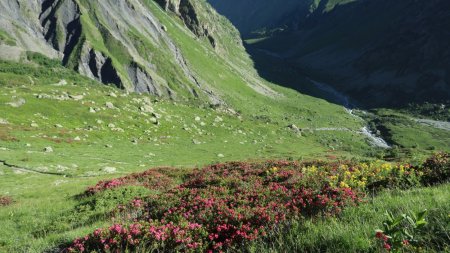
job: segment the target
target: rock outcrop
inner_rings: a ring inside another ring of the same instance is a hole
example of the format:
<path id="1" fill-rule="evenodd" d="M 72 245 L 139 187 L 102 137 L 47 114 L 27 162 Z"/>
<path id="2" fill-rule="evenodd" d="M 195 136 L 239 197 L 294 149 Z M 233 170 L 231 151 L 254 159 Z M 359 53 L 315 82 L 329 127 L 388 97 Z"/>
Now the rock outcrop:
<path id="1" fill-rule="evenodd" d="M 224 104 L 222 97 L 223 88 L 215 89 L 215 81 L 208 76 L 208 83 L 204 81 L 203 67 L 192 68 L 189 61 L 197 59 L 186 59 L 183 50 L 187 50 L 189 43 L 195 44 L 198 53 L 214 57 L 226 68 L 240 76 L 249 86 L 259 93 L 271 96 L 277 94 L 262 82 L 254 68 L 250 59 L 244 48 L 238 32 L 225 18 L 221 16 L 205 1 L 183 0 L 100 0 L 93 1 L 71 0 L 6 0 L 0 2 L 0 59 L 17 60 L 28 60 L 29 51 L 40 53 L 52 59 L 59 59 L 63 65 L 93 79 L 132 92 L 141 92 L 179 100 L 199 100 L 215 105 Z M 175 36 L 173 30 L 188 37 L 188 42 Z M 171 12 L 167 16 L 162 12 Z"/>
<path id="2" fill-rule="evenodd" d="M 197 36 L 202 37 L 206 37 L 209 41 L 212 46 L 216 48 L 216 40 L 211 33 L 211 27 L 208 27 L 208 24 L 200 21 L 200 15 L 194 5 L 194 0 L 155 0 L 161 7 L 167 11 L 171 11 L 177 14 L 183 21 L 187 28 L 188 28 Z"/>
<path id="3" fill-rule="evenodd" d="M 9 53 L 0 53 L 0 59 L 17 60 L 24 58 L 27 51 L 38 52 L 50 58 L 59 58 L 63 65 L 78 71 L 82 74 L 98 81 L 131 91 L 150 93 L 157 96 L 177 97 L 177 93 L 182 93 L 184 97 L 195 98 L 201 96 L 209 98 L 213 104 L 221 101 L 206 84 L 199 83 L 201 79 L 190 68 L 181 51 L 167 33 L 167 27 L 158 20 L 149 7 L 150 3 L 139 0 L 113 0 L 91 1 L 65 0 L 30 0 L 24 1 L 6 0 L 0 2 L 0 32 L 12 38 L 0 39 L 0 47 Z M 198 8 L 211 8 L 204 3 L 193 3 L 187 0 L 156 1 L 167 11 L 171 11 L 177 14 L 194 36 L 207 39 L 212 46 L 216 47 L 216 39 L 210 34 L 212 29 L 207 24 L 201 22 Z"/>

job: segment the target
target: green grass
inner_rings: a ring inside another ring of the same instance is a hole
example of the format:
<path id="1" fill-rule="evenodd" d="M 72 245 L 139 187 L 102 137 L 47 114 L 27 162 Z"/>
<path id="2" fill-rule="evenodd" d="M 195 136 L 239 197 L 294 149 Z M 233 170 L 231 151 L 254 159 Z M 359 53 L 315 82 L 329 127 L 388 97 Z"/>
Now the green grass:
<path id="1" fill-rule="evenodd" d="M 385 138 L 391 143 L 401 148 L 415 149 L 432 151 L 439 150 L 450 151 L 450 131 L 427 126 L 414 121 L 410 115 L 398 112 L 394 110 L 386 109 L 379 109 L 374 111 L 375 117 L 372 121 L 376 128 L 380 130 Z"/>
<path id="2" fill-rule="evenodd" d="M 323 100 L 300 94 L 293 90 L 285 88 L 272 84 L 260 79 L 254 69 L 250 65 L 244 64 L 245 68 L 239 65 L 248 76 L 249 80 L 238 72 L 237 63 L 232 60 L 225 60 L 225 56 L 215 55 L 210 50 L 210 45 L 203 41 L 200 43 L 195 43 L 192 37 L 186 33 L 178 30 L 178 26 L 174 19 L 166 13 L 160 10 L 156 3 L 151 0 L 148 4 L 150 9 L 167 28 L 170 36 L 179 46 L 188 62 L 188 64 L 196 73 L 200 73 L 204 84 L 206 84 L 212 89 L 228 104 L 236 110 L 247 116 L 257 116 L 269 118 L 273 121 L 277 121 L 281 124 L 295 124 L 300 127 L 313 127 L 318 126 L 322 127 L 339 125 L 341 127 L 347 127 L 353 129 L 358 129 L 362 124 L 345 113 L 342 107 L 331 104 Z M 262 95 L 256 92 L 248 85 L 253 82 L 260 82 L 283 95 L 275 98 Z M 233 51 L 244 52 L 237 49 Z M 234 59 L 237 57 L 228 57 Z"/>
<path id="3" fill-rule="evenodd" d="M 239 114 L 226 113 L 223 107 L 215 109 L 208 107 L 205 97 L 193 98 L 179 87 L 187 83 L 183 73 L 174 62 L 168 61 L 169 53 L 138 32 L 130 30 L 136 48 L 143 57 L 158 65 L 157 75 L 169 81 L 169 86 L 179 92 L 180 98 L 177 102 L 145 95 L 129 94 L 81 76 L 38 54 L 28 54 L 28 60 L 35 64 L 0 62 L 0 118 L 10 123 L 0 125 L 0 160 L 35 172 L 0 165 L 0 194 L 14 198 L 13 206 L 0 207 L 0 251 L 13 252 L 43 252 L 107 224 L 107 212 L 114 205 L 126 201 L 139 190 L 134 189 L 132 193 L 116 191 L 97 200 L 87 199 L 82 203 L 75 197 L 87 187 L 101 180 L 143 170 L 157 166 L 171 166 L 180 168 L 180 172 L 206 164 L 235 160 L 244 160 L 337 158 L 342 159 L 372 158 L 385 152 L 369 146 L 363 135 L 355 133 L 366 123 L 347 114 L 342 107 L 268 82 L 259 78 L 247 54 L 233 39 L 233 28 L 221 35 L 221 46 L 215 50 L 205 38 L 196 39 L 173 14 L 166 13 L 153 1 L 145 1 L 146 5 L 168 30 L 169 36 L 181 50 L 188 66 L 200 78 L 201 86 L 211 90 Z M 83 37 L 70 59 L 69 66 L 74 68 L 82 45 L 85 39 L 97 50 L 112 58 L 122 77 L 130 60 L 128 52 L 105 31 L 102 35 L 97 28 L 95 7 L 91 13 L 82 15 Z M 151 122 L 152 114 L 139 111 L 144 99 L 151 100 L 155 112 L 161 116 L 158 126 Z M 260 83 L 269 87 L 281 95 L 274 97 L 259 94 L 249 86 L 253 83 Z M 445 147 L 441 134 L 433 134 L 422 139 L 437 148 Z M 402 126 L 395 129 L 396 133 L 407 131 L 410 137 L 429 130 L 415 132 Z M 347 128 L 351 131 L 314 131 L 314 129 L 328 127 Z M 291 124 L 307 130 L 301 136 L 286 127 Z M 6 104 L 25 98 L 26 104 L 16 108 Z M 82 100 L 64 99 L 67 95 L 84 95 Z M 82 12 L 87 13 L 83 6 L 90 6 L 88 1 L 80 1 Z M 105 102 L 112 102 L 116 109 L 106 109 Z M 113 124 L 124 132 L 111 130 L 108 124 Z M 43 148 L 51 146 L 55 152 L 45 153 Z M 118 169 L 112 173 L 105 171 L 105 166 Z M 56 86 L 63 78 L 68 84 L 64 86 Z M 212 22 L 228 24 L 223 18 Z M 95 113 L 88 112 L 91 107 L 100 109 Z M 416 152 L 423 152 L 421 144 Z M 118 97 L 109 96 L 113 91 Z M 310 227 L 317 222 L 310 221 Z M 325 227 L 315 230 L 325 231 Z"/>
<path id="4" fill-rule="evenodd" d="M 2 62 L 0 66 L 0 102 L 1 118 L 10 122 L 0 126 L 0 160 L 36 172 L 0 166 L 0 195 L 9 196 L 15 201 L 13 205 L 0 208 L 1 231 L 0 236 L 0 251 L 15 252 L 42 252 L 106 225 L 108 208 L 121 201 L 127 202 L 127 193 L 120 192 L 102 197 L 104 205 L 98 205 L 86 200 L 84 207 L 76 197 L 87 187 L 103 179 L 115 177 L 157 166 L 175 166 L 182 170 L 213 163 L 234 160 L 262 160 L 283 158 L 306 159 L 337 157 L 343 159 L 366 157 L 368 152 L 378 152 L 377 149 L 370 148 L 362 136 L 352 132 L 326 131 L 305 131 L 302 136 L 298 136 L 286 127 L 288 122 L 294 122 L 301 127 L 319 127 L 334 126 L 339 122 L 348 127 L 358 128 L 362 122 L 348 120 L 342 108 L 314 98 L 295 93 L 286 89 L 278 89 L 286 96 L 277 103 L 269 102 L 271 98 L 252 97 L 248 99 L 267 103 L 263 107 L 244 110 L 243 102 L 240 116 L 201 106 L 156 99 L 147 95 L 131 94 L 95 82 L 64 68 L 54 67 L 44 58 L 34 56 L 29 59 L 45 67 L 18 63 Z M 144 99 L 150 99 L 155 112 L 161 115 L 160 124 L 155 126 L 150 120 L 151 114 L 143 114 L 139 109 Z M 85 96 L 82 100 L 76 101 L 72 99 L 62 100 L 55 99 L 66 94 Z M 23 98 L 27 103 L 17 108 L 6 104 Z M 106 109 L 105 102 L 112 102 L 117 109 Z M 113 167 L 118 170 L 111 174 L 105 171 L 105 167 Z M 52 146 L 54 153 L 44 153 L 44 147 Z M 124 132 L 110 130 L 110 122 Z M 56 86 L 64 78 L 68 84 L 64 86 Z M 95 113 L 89 113 L 89 107 L 101 109 Z M 38 98 L 39 94 L 47 95 L 51 98 Z M 218 117 L 223 118 L 222 122 L 215 122 Z M 108 96 L 112 92 L 116 93 L 117 97 Z"/>
<path id="5" fill-rule="evenodd" d="M 419 188 L 406 191 L 393 190 L 384 192 L 360 206 L 345 209 L 339 217 L 333 218 L 306 219 L 292 223 L 289 229 L 284 229 L 275 234 L 270 240 L 256 242 L 248 248 L 250 252 L 379 252 L 375 243 L 375 230 L 382 228 L 383 221 L 386 219 L 385 212 L 389 211 L 398 216 L 404 213 L 421 211 L 425 209 L 429 210 L 428 224 L 425 230 L 427 245 L 422 252 L 448 252 L 450 248 L 450 216 L 450 203 L 448 199 L 450 192 L 450 184 L 428 188 Z"/>
<path id="6" fill-rule="evenodd" d="M 102 179 L 115 177 L 157 166 L 175 166 L 181 170 L 218 162 L 234 160 L 262 160 L 283 158 L 308 159 L 331 156 L 346 158 L 365 155 L 369 149 L 363 136 L 348 132 L 333 132 L 307 131 L 300 137 L 287 128 L 287 123 L 292 121 L 300 126 L 315 127 L 327 127 L 338 117 L 331 114 L 345 115 L 342 109 L 326 102 L 281 89 L 287 95 L 273 108 L 269 106 L 269 97 L 259 101 L 267 103 L 264 107 L 241 110 L 240 116 L 209 108 L 187 103 L 176 103 L 144 95 L 131 94 L 100 84 L 81 76 L 70 70 L 54 66 L 50 60 L 35 55 L 29 58 L 43 66 L 6 62 L 0 62 L 0 108 L 2 120 L 7 120 L 9 124 L 0 124 L 0 159 L 18 167 L 33 170 L 34 172 L 1 166 L 0 194 L 12 197 L 15 202 L 12 206 L 0 208 L 1 225 L 3 229 L 0 233 L 0 251 L 40 252 L 70 240 L 104 224 L 101 218 L 79 223 L 60 219 L 79 205 L 75 197 L 87 187 Z M 150 99 L 155 112 L 161 116 L 159 125 L 154 125 L 150 120 L 152 114 L 140 112 L 139 107 L 143 105 L 143 99 Z M 7 104 L 23 98 L 27 103 L 17 108 Z M 67 94 L 72 96 L 83 95 L 83 99 L 77 101 L 73 99 L 57 100 L 61 97 L 67 98 Z M 112 102 L 117 109 L 106 109 L 105 102 Z M 118 170 L 111 174 L 105 171 L 105 167 L 113 167 Z M 113 131 L 108 126 L 111 123 L 124 132 Z M 53 153 L 44 153 L 44 147 L 52 146 Z M 68 82 L 66 86 L 56 86 L 63 78 Z M 90 107 L 101 109 L 95 113 L 89 113 Z M 75 220 L 89 219 L 81 214 Z M 108 96 L 112 92 L 116 93 L 117 97 Z M 316 110 L 324 110 L 325 116 Z M 350 128 L 354 123 L 346 122 Z M 288 115 L 295 112 L 296 116 Z"/>

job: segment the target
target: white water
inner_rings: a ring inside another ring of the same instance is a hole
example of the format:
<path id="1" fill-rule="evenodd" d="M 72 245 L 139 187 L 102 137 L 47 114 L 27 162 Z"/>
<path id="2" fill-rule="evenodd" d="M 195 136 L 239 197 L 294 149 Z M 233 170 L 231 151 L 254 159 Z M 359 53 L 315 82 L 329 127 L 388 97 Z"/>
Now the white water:
<path id="1" fill-rule="evenodd" d="M 326 93 L 332 96 L 337 102 L 343 106 L 345 111 L 352 116 L 361 120 L 361 121 L 365 121 L 360 117 L 353 113 L 353 107 L 348 97 L 333 88 L 332 86 L 309 79 L 317 88 Z M 370 141 L 372 145 L 382 148 L 390 148 L 390 146 L 385 140 L 380 137 L 376 135 L 366 126 L 362 127 L 358 133 L 359 133 L 367 137 Z M 261 49 L 257 49 L 265 54 L 274 58 L 284 59 L 286 58 L 279 54 L 271 52 L 267 50 Z M 351 131 L 350 129 L 342 128 L 335 128 L 330 127 L 326 128 L 317 128 L 313 130 L 320 131 Z M 362 113 L 366 113 L 364 110 Z"/>
<path id="2" fill-rule="evenodd" d="M 352 116 L 361 120 L 364 121 L 362 118 L 354 114 L 353 107 L 350 102 L 349 98 L 343 94 L 339 92 L 329 85 L 311 80 L 310 81 L 319 89 L 325 92 L 333 97 L 336 102 L 342 105 L 347 113 Z M 376 135 L 366 126 L 362 127 L 359 132 L 359 133 L 367 137 L 370 141 L 372 145 L 382 148 L 390 148 L 389 144 L 385 140 L 380 137 Z M 361 112 L 365 113 L 364 111 Z"/>

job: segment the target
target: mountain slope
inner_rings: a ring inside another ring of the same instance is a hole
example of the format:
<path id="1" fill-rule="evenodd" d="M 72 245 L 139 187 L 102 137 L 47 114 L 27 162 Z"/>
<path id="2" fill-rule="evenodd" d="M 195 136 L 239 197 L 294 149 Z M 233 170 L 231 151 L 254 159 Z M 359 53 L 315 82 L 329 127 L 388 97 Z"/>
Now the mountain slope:
<path id="1" fill-rule="evenodd" d="M 220 95 L 213 92 L 210 84 L 203 82 L 201 74 L 192 70 L 176 42 L 169 35 L 167 29 L 155 15 L 161 12 L 154 1 L 142 0 L 118 1 L 114 0 L 100 1 L 68 0 L 33 0 L 21 2 L 7 0 L 1 2 L 0 19 L 2 39 L 0 40 L 2 51 L 0 58 L 20 60 L 26 51 L 39 52 L 51 58 L 60 58 L 63 65 L 76 70 L 86 76 L 131 91 L 142 92 L 179 99 L 199 98 L 204 101 L 216 104 L 222 103 Z M 178 23 L 177 29 L 189 34 L 194 40 L 205 41 L 210 52 L 242 69 L 252 69 L 250 61 L 245 53 L 237 31 L 203 1 L 156 1 L 171 16 L 171 20 Z M 258 87 L 264 87 L 259 82 Z M 265 90 L 271 92 L 265 86 Z"/>
<path id="2" fill-rule="evenodd" d="M 115 210 L 140 197 L 163 193 L 156 189 L 151 191 L 132 186 L 104 192 L 101 198 L 81 198 L 86 187 L 94 185 L 100 180 L 109 180 L 157 166 L 170 166 L 178 169 L 159 168 L 160 174 L 149 174 L 148 178 L 168 187 L 179 185 L 193 168 L 218 162 L 281 159 L 306 161 L 318 159 L 338 161 L 353 159 L 369 161 L 381 158 L 400 160 L 407 157 L 416 162 L 434 150 L 449 150 L 450 136 L 447 125 L 437 121 L 422 120 L 396 111 L 369 112 L 354 110 L 268 82 L 260 77 L 255 67 L 262 66 L 258 58 L 250 58 L 244 48 L 238 32 L 225 18 L 220 16 L 203 0 L 62 0 L 52 1 L 30 0 L 0 0 L 0 228 L 0 252 L 59 252 L 77 238 L 121 220 L 114 217 Z M 287 62 L 277 50 L 271 56 L 256 48 L 270 72 L 277 74 L 281 83 L 292 78 L 299 85 L 310 85 L 311 81 L 298 75 L 295 62 Z M 271 166 L 264 176 L 278 181 L 287 174 Z M 376 146 L 377 133 L 368 131 L 369 127 L 380 132 L 392 148 Z M 331 182 L 322 170 L 310 169 L 320 174 L 308 174 L 316 178 L 325 178 L 327 189 Z M 294 24 L 291 14 L 282 17 Z M 171 174 L 169 182 L 160 175 Z M 347 166 L 349 172 L 361 173 Z M 347 100 L 343 94 L 338 100 Z M 332 89 L 331 95 L 340 94 Z M 233 178 L 229 183 L 236 185 Z"/>
<path id="3" fill-rule="evenodd" d="M 272 28 L 282 26 L 282 22 L 285 17 L 291 13 L 298 11 L 299 12 L 306 12 L 312 1 L 285 0 L 281 4 L 279 1 L 273 0 L 250 1 L 246 0 L 239 1 L 235 0 L 228 1 L 218 0 L 209 0 L 209 3 L 217 9 L 222 14 L 229 18 L 232 23 L 239 29 L 244 38 L 251 36 L 252 33 L 265 28 L 269 29 Z"/>
<path id="4" fill-rule="evenodd" d="M 331 10 L 335 7 L 339 5 L 355 1 L 356 0 L 286 0 L 282 2 L 275 0 L 262 0 L 258 1 L 250 0 L 231 0 L 227 1 L 219 0 L 208 0 L 208 2 L 222 14 L 228 18 L 239 30 L 244 38 L 250 38 L 256 34 L 266 32 L 272 29 L 282 28 L 283 29 L 306 17 L 310 16 L 313 12 L 326 12 Z"/>
<path id="5" fill-rule="evenodd" d="M 450 3 L 442 0 L 424 1 L 386 1 L 360 0 L 356 1 L 297 1 L 299 10 L 292 12 L 286 11 L 281 7 L 275 8 L 275 27 L 268 27 L 273 31 L 251 36 L 244 33 L 244 38 L 259 38 L 251 41 L 250 48 L 271 53 L 267 56 L 282 58 L 286 64 L 295 67 L 298 75 L 304 75 L 327 82 L 339 90 L 348 94 L 361 105 L 369 107 L 391 106 L 402 107 L 409 103 L 421 103 L 425 102 L 440 103 L 450 100 L 450 48 L 448 42 L 450 35 L 448 31 Z M 246 0 L 235 4 L 238 6 L 234 14 L 250 11 L 246 6 L 252 4 L 256 10 L 265 6 L 259 1 Z M 233 20 L 234 16 L 228 13 L 231 9 L 221 8 L 226 4 L 216 5 L 211 1 L 218 11 L 228 16 L 235 24 L 239 24 L 239 20 Z M 249 22 L 259 26 L 258 19 Z M 284 16 L 282 20 L 276 18 L 280 15 Z M 277 30 L 276 26 L 283 28 Z"/>

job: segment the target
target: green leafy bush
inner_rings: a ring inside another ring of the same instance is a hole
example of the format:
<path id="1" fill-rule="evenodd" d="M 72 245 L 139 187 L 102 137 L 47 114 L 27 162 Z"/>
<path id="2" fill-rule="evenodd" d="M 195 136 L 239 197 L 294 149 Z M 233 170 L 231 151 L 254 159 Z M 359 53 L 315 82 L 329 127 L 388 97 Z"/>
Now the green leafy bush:
<path id="1" fill-rule="evenodd" d="M 383 223 L 384 230 L 376 230 L 376 237 L 379 242 L 380 247 L 385 251 L 392 252 L 402 252 L 406 250 L 413 250 L 419 248 L 422 242 L 421 238 L 421 234 L 425 225 L 428 223 L 425 219 L 428 210 L 424 210 L 415 214 L 403 214 L 398 217 L 394 217 L 392 213 L 386 212 L 387 219 Z"/>

